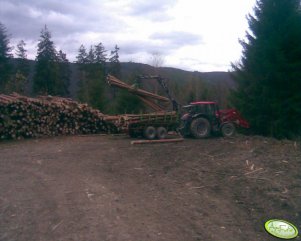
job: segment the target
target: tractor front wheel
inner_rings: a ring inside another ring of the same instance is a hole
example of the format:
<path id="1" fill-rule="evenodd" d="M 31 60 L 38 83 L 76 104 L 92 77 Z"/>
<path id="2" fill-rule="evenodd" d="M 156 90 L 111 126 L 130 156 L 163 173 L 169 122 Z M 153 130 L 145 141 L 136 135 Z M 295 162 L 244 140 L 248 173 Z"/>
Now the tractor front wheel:
<path id="1" fill-rule="evenodd" d="M 194 119 L 191 123 L 190 127 L 191 133 L 194 137 L 198 139 L 205 138 L 209 136 L 211 131 L 211 127 L 209 121 L 205 118 L 199 117 L 201 118 Z"/>
<path id="2" fill-rule="evenodd" d="M 225 137 L 231 137 L 235 135 L 236 129 L 234 124 L 230 122 L 223 124 L 221 128 L 222 135 Z"/>

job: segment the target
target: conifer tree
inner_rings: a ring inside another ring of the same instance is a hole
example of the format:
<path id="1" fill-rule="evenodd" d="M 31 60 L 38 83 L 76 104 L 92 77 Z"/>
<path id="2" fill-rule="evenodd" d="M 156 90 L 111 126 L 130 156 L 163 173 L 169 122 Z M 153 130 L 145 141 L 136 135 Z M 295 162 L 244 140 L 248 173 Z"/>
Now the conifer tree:
<path id="1" fill-rule="evenodd" d="M 19 40 L 21 41 L 17 44 L 17 48 L 15 54 L 16 52 L 16 57 L 20 59 L 27 59 L 27 50 L 25 48 L 26 44 L 23 40 Z"/>
<path id="2" fill-rule="evenodd" d="M 94 48 L 95 62 L 102 65 L 104 68 L 107 60 L 107 53 L 106 55 L 107 49 L 106 51 L 102 43 L 101 42 L 94 46 Z"/>
<path id="3" fill-rule="evenodd" d="M 28 80 L 30 69 L 29 63 L 27 57 L 27 50 L 25 49 L 26 43 L 22 40 L 17 44 L 15 54 L 16 58 L 16 66 L 13 74 L 7 83 L 5 88 L 7 92 L 17 92 L 23 94 L 25 93 L 26 87 L 28 83 Z"/>
<path id="4" fill-rule="evenodd" d="M 92 64 L 95 63 L 96 59 L 95 60 L 94 47 L 92 46 L 90 46 L 90 49 L 87 56 L 87 62 L 88 64 Z"/>
<path id="5" fill-rule="evenodd" d="M 248 15 L 249 30 L 246 34 L 246 40 L 241 41 L 243 52 L 241 60 L 238 64 L 233 64 L 234 72 L 234 77 L 239 85 L 236 90 L 232 95 L 232 102 L 250 122 L 253 129 L 257 134 L 269 135 L 281 138 L 286 137 L 290 138 L 301 134 L 301 127 L 300 123 L 301 115 L 301 22 L 300 0 L 257 0 L 253 15 Z"/>
<path id="6" fill-rule="evenodd" d="M 84 45 L 81 45 L 78 51 L 78 54 L 76 58 L 77 59 L 76 63 L 80 65 L 87 63 L 87 55 L 88 57 L 86 49 Z"/>
<path id="7" fill-rule="evenodd" d="M 61 89 L 61 94 L 64 95 L 68 95 L 69 93 L 69 89 L 71 73 L 70 64 L 69 60 L 67 59 L 67 55 L 61 50 L 59 50 L 57 58 L 58 58 L 59 70 L 59 76 L 60 80 L 59 84 L 62 85 L 58 87 L 58 91 L 59 93 Z"/>
<path id="8" fill-rule="evenodd" d="M 53 41 L 51 39 L 51 34 L 46 25 L 41 31 L 38 47 L 36 59 L 35 74 L 33 80 L 33 90 L 34 94 L 44 94 L 57 95 L 61 95 L 65 94 L 63 89 L 61 89 L 63 85 L 61 82 L 59 75 L 59 69 L 57 56 L 57 52 L 54 45 Z"/>
<path id="9" fill-rule="evenodd" d="M 12 47 L 10 46 L 10 42 L 6 27 L 0 22 L 0 92 L 4 92 L 4 89 L 11 76 L 12 66 L 10 63 L 10 59 L 12 58 L 12 54 L 11 53 Z"/>
<path id="10" fill-rule="evenodd" d="M 91 46 L 89 51 L 87 54 L 86 48 L 81 44 L 77 58 L 77 63 L 79 67 L 80 72 L 80 76 L 78 93 L 78 97 L 80 101 L 85 102 L 92 106 L 92 107 L 97 108 L 103 111 L 105 104 L 104 88 L 105 82 L 105 75 L 104 70 L 101 63 L 98 63 L 96 47 Z"/>
<path id="11" fill-rule="evenodd" d="M 20 72 L 26 78 L 28 77 L 30 69 L 29 63 L 27 57 L 27 50 L 25 49 L 26 43 L 22 40 L 20 40 L 16 47 L 15 55 L 17 59 L 17 72 Z"/>
<path id="12" fill-rule="evenodd" d="M 117 77 L 121 77 L 121 67 L 119 59 L 119 53 L 118 53 L 120 49 L 116 44 L 115 47 L 113 51 L 111 51 L 111 55 L 109 59 L 110 65 L 110 73 L 115 76 Z"/>
<path id="13" fill-rule="evenodd" d="M 78 50 L 78 54 L 76 57 L 77 60 L 76 63 L 78 67 L 79 71 L 79 78 L 77 95 L 78 99 L 83 102 L 87 102 L 88 97 L 87 88 L 86 67 L 87 61 L 87 57 L 88 55 L 85 47 L 82 43 Z"/>

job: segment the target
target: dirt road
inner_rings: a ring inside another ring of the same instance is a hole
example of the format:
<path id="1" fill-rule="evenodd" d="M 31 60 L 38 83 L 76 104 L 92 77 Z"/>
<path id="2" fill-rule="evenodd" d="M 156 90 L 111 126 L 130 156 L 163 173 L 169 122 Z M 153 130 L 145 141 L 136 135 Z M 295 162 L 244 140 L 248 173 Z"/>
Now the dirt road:
<path id="1" fill-rule="evenodd" d="M 229 241 L 248 240 L 278 240 L 265 233 L 264 222 L 272 218 L 279 218 L 289 220 L 301 230 L 301 152 L 300 143 L 256 137 L 239 136 L 233 139 L 214 138 L 206 140 L 197 140 L 189 139 L 179 143 L 142 145 L 131 145 L 128 136 L 76 136 L 0 143 L 0 240 L 41 241 L 65 240 L 84 241 L 170 241 L 225 240 Z"/>

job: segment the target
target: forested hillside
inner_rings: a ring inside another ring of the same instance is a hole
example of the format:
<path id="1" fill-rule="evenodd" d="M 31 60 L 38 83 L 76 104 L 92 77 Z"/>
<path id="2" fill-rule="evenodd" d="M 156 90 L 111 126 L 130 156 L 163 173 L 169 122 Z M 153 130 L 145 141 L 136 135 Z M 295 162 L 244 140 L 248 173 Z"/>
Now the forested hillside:
<path id="1" fill-rule="evenodd" d="M 183 104 L 196 100 L 217 100 L 222 107 L 227 107 L 228 103 L 227 99 L 230 90 L 236 86 L 229 72 L 192 72 L 174 68 L 162 67 L 155 68 L 146 64 L 128 62 L 120 63 L 121 67 L 120 79 L 126 82 L 133 83 L 138 75 L 160 75 L 166 79 L 169 87 L 171 90 L 174 97 Z M 78 99 L 78 95 L 80 79 L 80 69 L 76 63 L 69 63 L 70 67 L 70 81 L 67 95 L 75 99 Z M 32 95 L 32 78 L 34 74 L 35 64 L 36 62 L 31 60 L 27 60 L 30 71 L 29 80 L 26 85 L 25 90 L 25 94 Z M 159 93 L 164 94 L 156 82 L 152 81 L 146 82 L 143 83 L 143 88 L 152 91 L 158 91 Z M 103 81 L 104 88 L 111 99 L 110 90 L 105 81 Z M 15 67 L 18 63 L 18 59 L 13 59 L 12 62 Z"/>

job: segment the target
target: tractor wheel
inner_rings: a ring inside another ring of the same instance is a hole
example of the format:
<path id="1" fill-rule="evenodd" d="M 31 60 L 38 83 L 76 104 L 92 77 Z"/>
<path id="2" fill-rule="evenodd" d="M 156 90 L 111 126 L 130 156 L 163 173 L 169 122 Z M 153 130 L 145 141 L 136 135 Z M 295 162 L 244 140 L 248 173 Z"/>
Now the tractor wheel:
<path id="1" fill-rule="evenodd" d="M 223 124 L 221 128 L 222 135 L 225 137 L 231 137 L 235 135 L 236 129 L 234 124 L 230 122 Z"/>
<path id="2" fill-rule="evenodd" d="M 194 137 L 198 139 L 205 138 L 209 136 L 211 131 L 211 127 L 209 121 L 205 118 L 197 118 L 192 121 L 190 127 L 191 133 Z"/>
<path id="3" fill-rule="evenodd" d="M 158 127 L 156 131 L 156 135 L 158 139 L 165 139 L 167 134 L 167 131 L 165 127 Z"/>
<path id="4" fill-rule="evenodd" d="M 155 127 L 151 126 L 149 126 L 145 128 L 144 133 L 143 133 L 145 138 L 149 140 L 151 140 L 155 139 L 156 135 L 156 131 Z"/>

